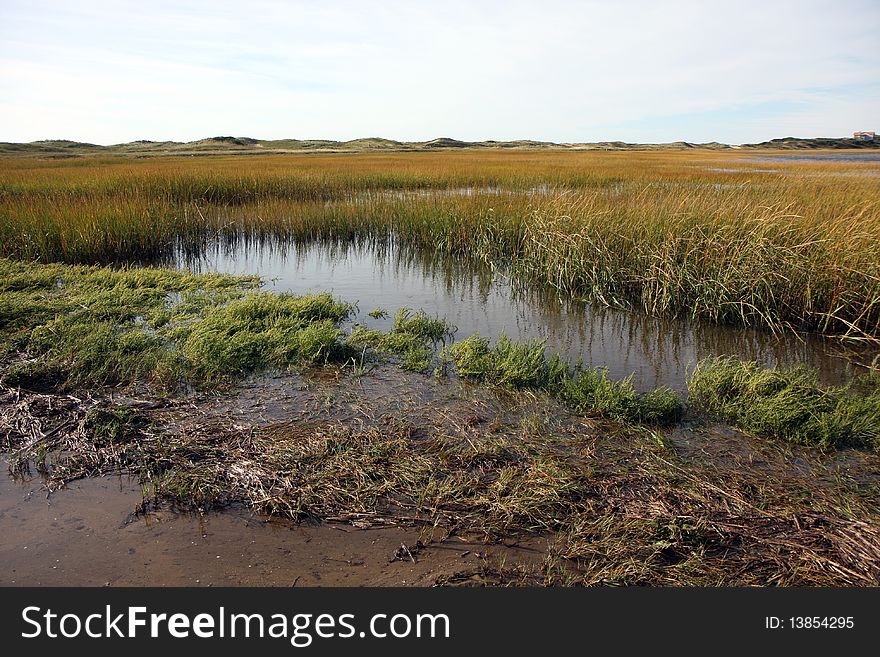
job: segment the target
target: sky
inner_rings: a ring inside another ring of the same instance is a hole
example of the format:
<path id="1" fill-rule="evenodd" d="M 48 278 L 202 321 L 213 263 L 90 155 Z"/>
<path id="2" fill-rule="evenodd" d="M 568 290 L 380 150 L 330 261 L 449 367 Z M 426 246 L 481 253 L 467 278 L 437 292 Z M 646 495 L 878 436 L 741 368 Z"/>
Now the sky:
<path id="1" fill-rule="evenodd" d="M 140 139 L 187 141 L 225 134 L 258 138 L 347 139 L 378 136 L 401 140 L 426 140 L 441 136 L 467 140 L 535 139 L 562 142 L 606 141 L 751 143 L 777 137 L 846 136 L 857 130 L 880 130 L 880 4 L 879 0 L 597 1 L 335 1 L 82 1 L 0 0 L 0 142 L 62 138 L 108 145 Z"/>

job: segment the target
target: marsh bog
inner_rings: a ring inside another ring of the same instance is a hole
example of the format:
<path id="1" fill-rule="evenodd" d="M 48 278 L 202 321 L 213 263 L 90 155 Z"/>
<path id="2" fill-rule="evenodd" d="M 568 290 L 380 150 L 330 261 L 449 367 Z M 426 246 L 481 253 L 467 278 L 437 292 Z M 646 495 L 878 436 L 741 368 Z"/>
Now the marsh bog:
<path id="1" fill-rule="evenodd" d="M 878 359 L 880 232 L 872 160 L 774 161 L 771 167 L 724 153 L 461 153 L 404 154 L 136 160 L 11 161 L 0 172 L 0 335 L 0 433 L 10 470 L 0 489 L 3 561 L 15 567 L 6 583 L 217 584 L 865 585 L 880 582 L 880 381 Z"/>
<path id="2" fill-rule="evenodd" d="M 449 322 L 455 329 L 454 337 L 462 338 L 477 333 L 496 341 L 503 334 L 516 341 L 545 340 L 548 352 L 558 352 L 571 361 L 582 360 L 586 365 L 607 368 L 613 379 L 631 377 L 637 390 L 644 392 L 663 386 L 685 393 L 687 373 L 706 356 L 729 355 L 770 367 L 803 364 L 817 369 L 823 383 L 840 384 L 860 372 L 877 351 L 857 345 L 845 345 L 814 333 L 787 332 L 779 335 L 754 327 L 730 326 L 679 317 L 650 316 L 638 311 L 609 308 L 576 299 L 545 286 L 514 280 L 508 272 L 475 259 L 426 253 L 396 243 L 298 242 L 274 239 L 252 240 L 244 238 L 215 241 L 194 252 L 177 252 L 172 264 L 196 273 L 216 271 L 227 274 L 260 276 L 266 290 L 302 295 L 326 291 L 358 305 L 351 320 L 379 330 L 391 329 L 395 313 L 402 308 L 422 309 Z"/>

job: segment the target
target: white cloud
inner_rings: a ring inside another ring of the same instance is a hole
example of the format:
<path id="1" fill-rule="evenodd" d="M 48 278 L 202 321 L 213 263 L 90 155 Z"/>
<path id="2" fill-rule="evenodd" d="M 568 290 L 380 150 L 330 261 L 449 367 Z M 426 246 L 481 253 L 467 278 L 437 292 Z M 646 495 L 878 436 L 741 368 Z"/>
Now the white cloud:
<path id="1" fill-rule="evenodd" d="M 856 129 L 872 129 L 880 108 L 876 75 L 880 67 L 880 8 L 874 2 L 546 2 L 151 2 L 5 2 L 0 14 L 0 140 L 63 137 L 106 143 L 142 138 L 194 139 L 215 134 L 285 137 L 351 138 L 372 135 L 421 140 L 444 134 L 466 139 L 523 137 L 569 141 L 612 139 L 660 140 L 710 138 L 728 141 L 751 141 L 787 134 L 840 134 Z M 754 118 L 754 106 L 786 105 L 772 117 Z"/>

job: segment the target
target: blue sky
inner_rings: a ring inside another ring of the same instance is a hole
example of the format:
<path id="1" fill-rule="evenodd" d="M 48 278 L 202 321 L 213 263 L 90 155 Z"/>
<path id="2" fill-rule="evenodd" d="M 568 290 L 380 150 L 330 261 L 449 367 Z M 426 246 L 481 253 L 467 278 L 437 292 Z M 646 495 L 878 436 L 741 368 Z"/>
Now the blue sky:
<path id="1" fill-rule="evenodd" d="M 759 2 L 621 1 L 442 2 L 250 1 L 55 2 L 0 0 L 0 142 L 63 138 L 107 144 L 141 139 L 186 141 L 216 135 L 344 139 L 371 136 L 417 141 L 445 135 L 467 140 L 532 138 L 565 142 L 611 140 L 657 142 L 680 140 L 743 143 L 783 136 L 843 136 L 855 130 L 880 130 L 880 2 L 841 0 L 829 2 L 763 0 Z"/>

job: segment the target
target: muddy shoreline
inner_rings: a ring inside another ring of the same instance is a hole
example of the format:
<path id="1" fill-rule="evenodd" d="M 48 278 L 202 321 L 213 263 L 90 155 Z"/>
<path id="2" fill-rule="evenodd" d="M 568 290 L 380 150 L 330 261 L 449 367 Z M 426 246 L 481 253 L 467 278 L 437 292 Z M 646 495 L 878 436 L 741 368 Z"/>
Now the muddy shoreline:
<path id="1" fill-rule="evenodd" d="M 362 530 L 341 523 L 303 524 L 255 515 L 244 508 L 199 514 L 156 509 L 145 514 L 132 513 L 141 501 L 141 487 L 124 476 L 111 476 L 79 480 L 48 496 L 39 478 L 13 480 L 5 471 L 0 477 L 0 561 L 5 565 L 0 576 L 0 586 L 430 586 L 446 579 L 479 584 L 481 571 L 500 561 L 536 562 L 537 548 L 471 543 L 459 537 L 417 550 L 421 534 L 419 528 L 393 526 Z M 402 552 L 402 546 L 411 547 L 412 557 Z"/>
<path id="2" fill-rule="evenodd" d="M 343 426 L 354 441 L 365 431 L 390 432 L 389 417 L 408 426 L 409 450 L 438 449 L 453 438 L 478 450 L 490 493 L 507 476 L 525 477 L 518 465 L 569 468 L 580 483 L 562 476 L 557 486 L 575 495 L 549 502 L 550 490 L 533 499 L 511 488 L 489 505 L 473 499 L 474 509 L 448 507 L 434 516 L 382 506 L 329 513 L 322 519 L 270 517 L 234 499 L 184 504 L 185 496 L 154 495 L 150 480 L 124 473 L 60 481 L 64 461 L 47 461 L 48 480 L 33 465 L 3 476 L 0 489 L 0 558 L 5 565 L 2 585 L 319 586 L 548 585 L 797 585 L 877 585 L 880 580 L 880 526 L 876 514 L 880 492 L 880 456 L 850 448 L 830 453 L 767 441 L 694 417 L 666 431 L 644 431 L 571 415 L 546 396 L 433 378 L 385 364 L 360 377 L 332 368 L 251 377 L 236 387 L 148 404 L 113 392 L 113 404 L 137 407 L 164 431 L 189 437 L 194 450 L 201 436 L 219 436 L 226 472 L 240 472 L 247 462 L 234 455 L 242 436 L 271 432 L 273 427 L 302 426 L 308 432 Z M 530 461 L 532 450 L 550 449 L 555 461 Z M 57 399 L 52 422 L 63 421 L 63 403 Z M 214 461 L 194 461 L 196 472 L 214 467 Z M 523 529 L 539 521 L 554 529 Z M 500 451 L 486 452 L 490 445 L 507 445 Z M 91 400 L 98 405 L 109 403 L 109 397 Z"/>

